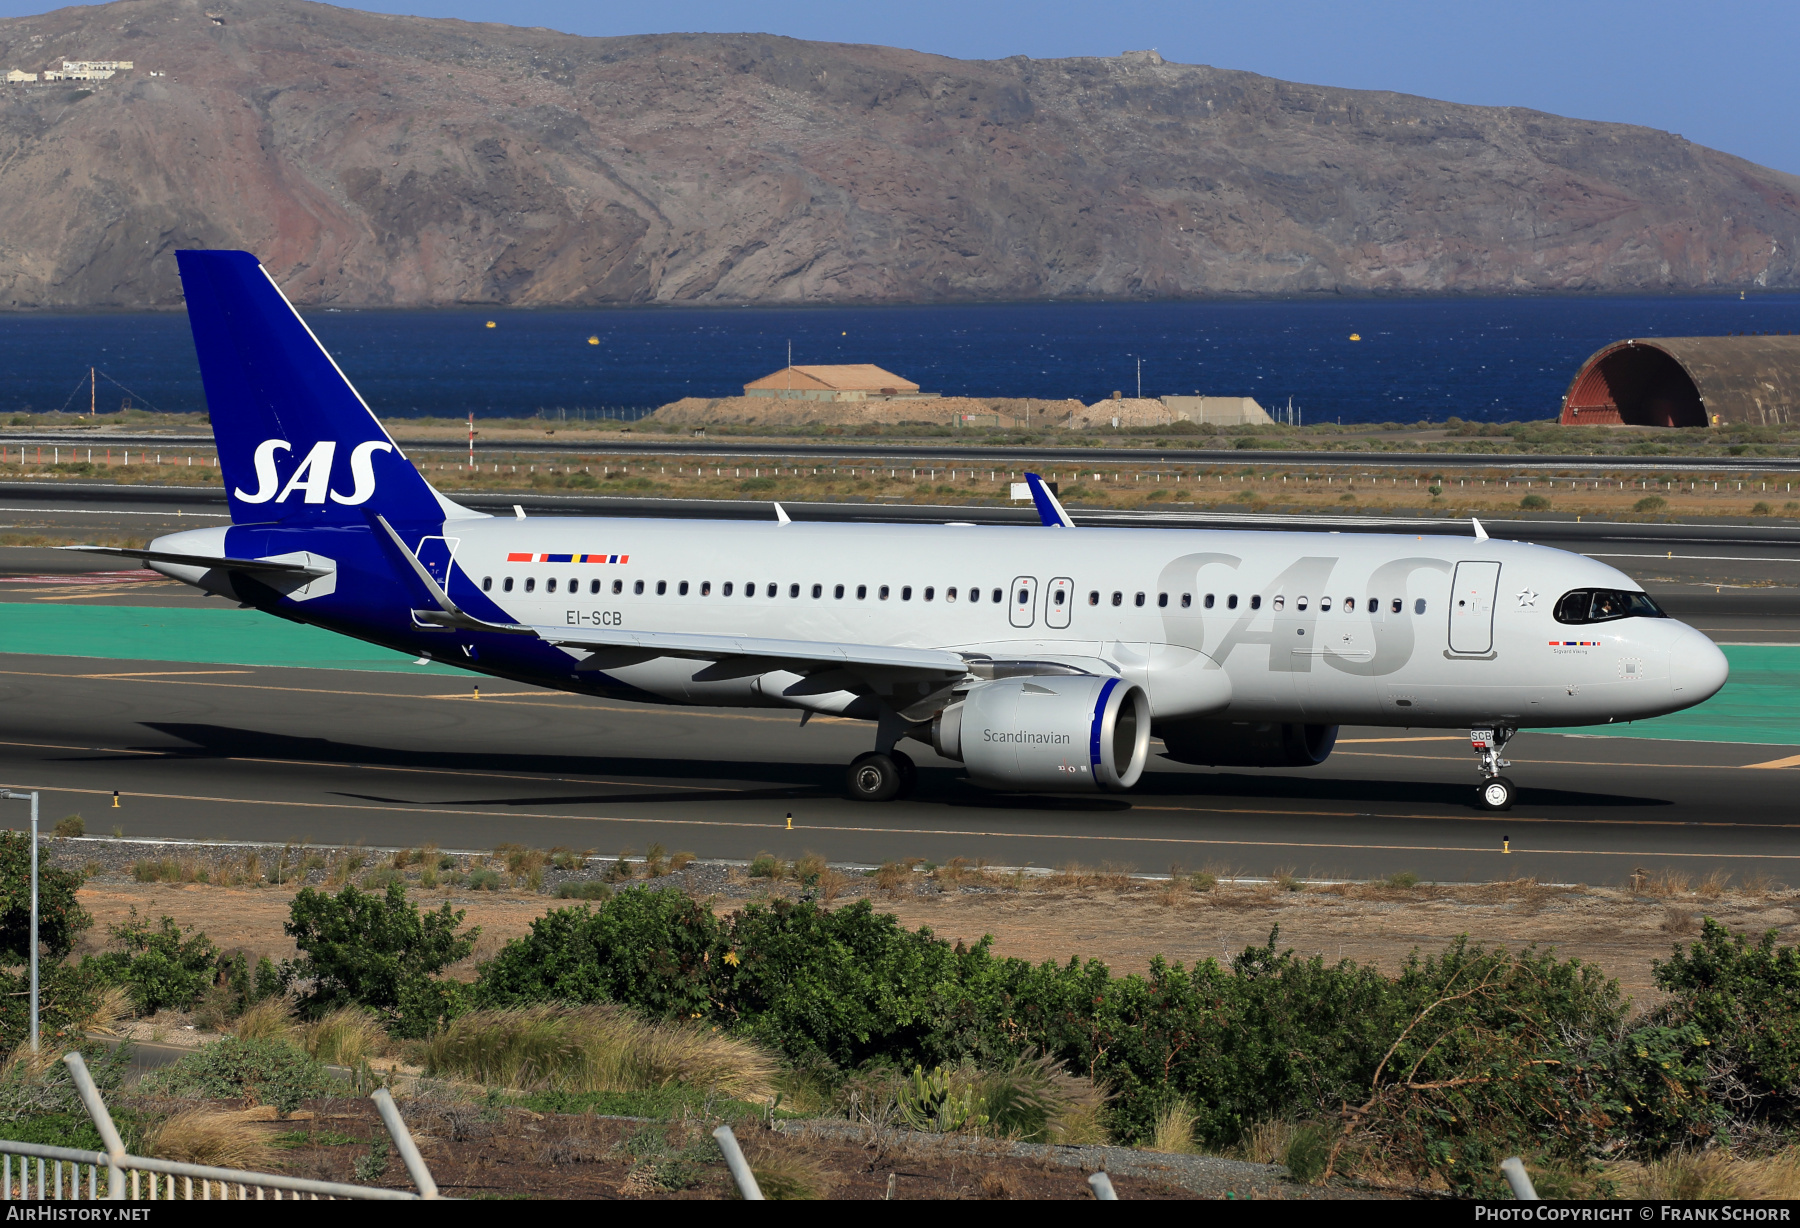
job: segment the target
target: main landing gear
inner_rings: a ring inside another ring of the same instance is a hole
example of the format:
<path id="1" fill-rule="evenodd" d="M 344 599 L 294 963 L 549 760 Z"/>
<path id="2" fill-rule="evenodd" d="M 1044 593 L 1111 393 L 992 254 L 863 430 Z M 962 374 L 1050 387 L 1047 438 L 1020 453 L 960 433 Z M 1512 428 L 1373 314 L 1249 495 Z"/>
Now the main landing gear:
<path id="1" fill-rule="evenodd" d="M 881 802 L 910 796 L 916 787 L 917 772 L 913 759 L 897 749 L 886 752 L 870 751 L 858 756 L 850 765 L 847 774 L 847 787 L 852 800 Z"/>
<path id="2" fill-rule="evenodd" d="M 1471 748 L 1480 756 L 1479 767 L 1484 777 L 1478 791 L 1478 804 L 1482 809 L 1496 812 L 1509 810 L 1515 801 L 1516 788 L 1511 780 L 1499 774 L 1500 769 L 1512 766 L 1510 762 L 1501 757 L 1501 751 L 1517 730 L 1503 727 L 1488 729 L 1470 729 Z"/>

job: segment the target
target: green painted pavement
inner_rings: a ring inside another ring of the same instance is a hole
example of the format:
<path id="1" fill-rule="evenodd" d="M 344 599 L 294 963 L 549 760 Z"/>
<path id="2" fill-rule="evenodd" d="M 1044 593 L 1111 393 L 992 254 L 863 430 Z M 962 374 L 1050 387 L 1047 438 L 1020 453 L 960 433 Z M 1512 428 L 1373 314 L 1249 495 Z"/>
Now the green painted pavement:
<path id="1" fill-rule="evenodd" d="M 42 603 L 0 603 L 0 653 L 259 666 L 288 666 L 461 675 L 461 671 L 437 663 L 418 667 L 409 656 L 317 628 L 288 623 L 253 610 L 54 605 Z M 1670 716 L 1624 724 L 1549 730 L 1557 733 L 1789 745 L 1800 744 L 1800 646 L 1724 646 L 1732 674 L 1723 692 L 1701 706 Z"/>
<path id="2" fill-rule="evenodd" d="M 418 667 L 410 656 L 318 628 L 295 624 L 247 608 L 197 609 L 114 606 L 71 606 L 42 603 L 0 603 L 0 653 L 9 653 L 170 662 L 458 674 L 463 672 L 436 663 Z"/>

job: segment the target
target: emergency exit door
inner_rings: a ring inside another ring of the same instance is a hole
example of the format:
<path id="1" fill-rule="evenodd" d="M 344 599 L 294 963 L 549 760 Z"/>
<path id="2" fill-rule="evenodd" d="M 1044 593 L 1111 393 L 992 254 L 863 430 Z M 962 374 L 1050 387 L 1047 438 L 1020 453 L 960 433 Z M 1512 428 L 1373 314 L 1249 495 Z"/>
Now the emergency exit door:
<path id="1" fill-rule="evenodd" d="M 1488 561 L 1466 561 L 1458 564 L 1454 575 L 1449 616 L 1449 646 L 1451 652 L 1459 654 L 1485 654 L 1492 651 L 1494 613 L 1501 563 Z"/>
<path id="2" fill-rule="evenodd" d="M 1047 627 L 1057 629 L 1066 628 L 1070 625 L 1072 604 L 1074 599 L 1072 580 L 1068 578 L 1056 578 L 1051 581 L 1046 592 L 1045 619 Z"/>
<path id="3" fill-rule="evenodd" d="M 1037 592 L 1037 582 L 1034 577 L 1022 576 L 1014 579 L 1009 595 L 1010 617 L 1012 626 L 1022 628 L 1032 626 L 1035 620 L 1035 608 Z"/>

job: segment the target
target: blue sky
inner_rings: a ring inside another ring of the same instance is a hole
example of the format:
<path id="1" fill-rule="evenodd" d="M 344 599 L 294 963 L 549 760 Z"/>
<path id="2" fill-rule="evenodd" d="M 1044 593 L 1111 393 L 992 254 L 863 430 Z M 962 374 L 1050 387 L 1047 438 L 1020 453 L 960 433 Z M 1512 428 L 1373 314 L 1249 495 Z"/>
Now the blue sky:
<path id="1" fill-rule="evenodd" d="M 910 0 L 882 4 L 797 0 L 673 0 L 633 5 L 554 0 L 359 0 L 352 8 L 546 27 L 586 35 L 695 31 L 760 31 L 811 39 L 901 46 L 965 58 L 1113 55 L 1128 48 L 1157 48 L 1167 59 L 1247 70 L 1290 80 L 1354 88 L 1385 89 L 1474 104 L 1523 106 L 1570 116 L 1648 125 L 1788 172 L 1800 174 L 1800 4 L 1717 0 L 1707 3 L 1515 0 L 1505 4 L 1449 0 L 1213 2 L 1209 0 Z M 0 15 L 44 11 L 45 5 L 0 0 Z"/>

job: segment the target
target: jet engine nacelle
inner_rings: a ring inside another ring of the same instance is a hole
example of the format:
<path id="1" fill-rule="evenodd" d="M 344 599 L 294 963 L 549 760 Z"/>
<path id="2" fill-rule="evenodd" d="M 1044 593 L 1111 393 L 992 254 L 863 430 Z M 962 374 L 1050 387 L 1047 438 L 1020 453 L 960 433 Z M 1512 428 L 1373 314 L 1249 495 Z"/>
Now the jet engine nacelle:
<path id="1" fill-rule="evenodd" d="M 1185 764 L 1227 767 L 1306 767 L 1321 764 L 1334 749 L 1339 726 L 1272 722 L 1235 722 L 1208 720 L 1159 722 L 1155 733 L 1162 738 L 1170 758 Z"/>
<path id="2" fill-rule="evenodd" d="M 996 789 L 1071 792 L 1128 789 L 1138 781 L 1147 759 L 1151 720 L 1150 704 L 1142 688 L 1117 678 L 1079 675 L 1008 679 L 984 683 L 972 688 L 963 700 L 946 708 L 933 722 L 932 741 L 939 754 L 963 761 L 973 781 Z"/>

